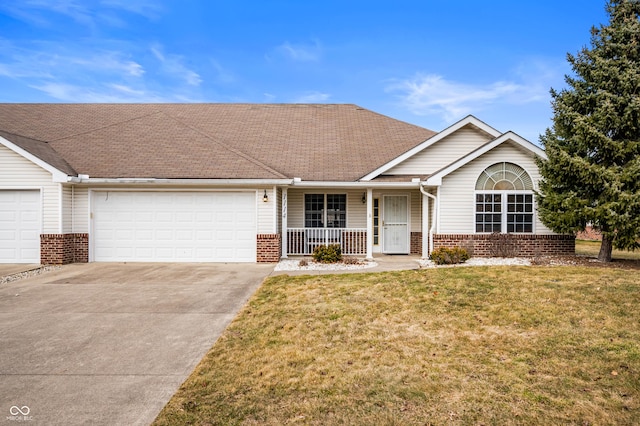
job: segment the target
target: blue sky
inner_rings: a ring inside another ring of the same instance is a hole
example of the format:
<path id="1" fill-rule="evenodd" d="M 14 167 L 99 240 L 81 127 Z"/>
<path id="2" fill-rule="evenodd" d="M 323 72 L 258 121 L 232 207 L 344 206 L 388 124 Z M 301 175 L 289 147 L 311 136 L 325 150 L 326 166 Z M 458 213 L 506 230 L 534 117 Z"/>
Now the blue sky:
<path id="1" fill-rule="evenodd" d="M 235 102 L 262 103 L 353 103 L 392 117 L 438 131 L 471 113 L 501 131 L 512 130 L 533 142 L 551 125 L 550 88 L 564 88 L 564 75 L 571 71 L 566 61 L 566 53 L 576 53 L 590 42 L 590 27 L 607 23 L 604 0 L 469 1 L 421 0 L 367 1 L 353 0 L 181 0 L 0 0 L 0 102 Z"/>

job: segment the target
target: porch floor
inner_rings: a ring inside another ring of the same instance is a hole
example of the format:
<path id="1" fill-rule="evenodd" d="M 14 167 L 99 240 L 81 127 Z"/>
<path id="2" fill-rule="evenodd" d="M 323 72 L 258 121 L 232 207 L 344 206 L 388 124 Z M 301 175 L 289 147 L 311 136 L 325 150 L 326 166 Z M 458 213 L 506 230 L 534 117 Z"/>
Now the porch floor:
<path id="1" fill-rule="evenodd" d="M 377 264 L 377 266 L 369 268 L 353 270 L 311 270 L 289 271 L 275 271 L 270 275 L 309 275 L 332 274 L 359 273 L 365 273 L 391 271 L 410 270 L 420 269 L 420 265 L 418 262 L 422 257 L 418 255 L 389 255 L 377 253 L 373 255 L 373 259 Z M 307 256 L 289 256 L 288 260 L 303 259 L 311 259 Z"/>

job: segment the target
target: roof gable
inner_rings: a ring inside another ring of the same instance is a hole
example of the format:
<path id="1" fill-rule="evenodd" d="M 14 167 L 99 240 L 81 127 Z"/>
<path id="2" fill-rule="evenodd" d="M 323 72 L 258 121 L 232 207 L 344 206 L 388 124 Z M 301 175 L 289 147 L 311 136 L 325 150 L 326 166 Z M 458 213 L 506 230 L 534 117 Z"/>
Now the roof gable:
<path id="1" fill-rule="evenodd" d="M 507 142 L 511 142 L 520 148 L 537 156 L 542 158 L 546 158 L 545 151 L 513 132 L 510 131 L 505 133 L 454 162 L 444 167 L 427 178 L 424 183 L 427 186 L 438 186 L 442 184 L 442 179 L 449 174 L 461 168 L 475 159 L 497 147 Z"/>
<path id="2" fill-rule="evenodd" d="M 457 122 L 440 132 L 385 164 L 363 177 L 361 181 L 368 181 L 376 178 L 384 174 L 393 174 L 392 169 L 416 156 L 420 154 L 426 154 L 429 148 L 460 131 L 465 128 L 472 128 L 486 135 L 487 140 L 496 138 L 500 135 L 499 131 L 490 126 L 473 116 L 470 115 Z M 429 174 L 431 171 L 422 171 L 421 173 Z"/>

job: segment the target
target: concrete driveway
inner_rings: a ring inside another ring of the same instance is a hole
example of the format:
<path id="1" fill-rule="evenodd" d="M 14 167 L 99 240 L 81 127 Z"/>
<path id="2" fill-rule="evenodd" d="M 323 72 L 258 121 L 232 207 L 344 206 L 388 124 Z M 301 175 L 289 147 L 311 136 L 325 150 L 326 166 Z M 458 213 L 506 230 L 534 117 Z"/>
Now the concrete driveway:
<path id="1" fill-rule="evenodd" d="M 263 280 L 273 269 L 273 265 L 245 264 L 186 264 L 93 263 L 70 265 L 32 277 L 0 285 L 0 424 L 38 424 L 147 425 L 152 421 Z"/>

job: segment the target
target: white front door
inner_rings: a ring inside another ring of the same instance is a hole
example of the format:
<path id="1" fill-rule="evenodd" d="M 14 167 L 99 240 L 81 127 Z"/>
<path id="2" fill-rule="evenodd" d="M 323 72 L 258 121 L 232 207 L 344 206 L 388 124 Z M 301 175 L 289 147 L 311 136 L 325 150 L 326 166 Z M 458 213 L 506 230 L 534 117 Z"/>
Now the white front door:
<path id="1" fill-rule="evenodd" d="M 408 197 L 405 195 L 395 195 L 391 196 L 384 196 L 383 201 L 383 231 L 382 235 L 383 243 L 383 252 L 390 254 L 409 254 L 409 248 Z"/>

